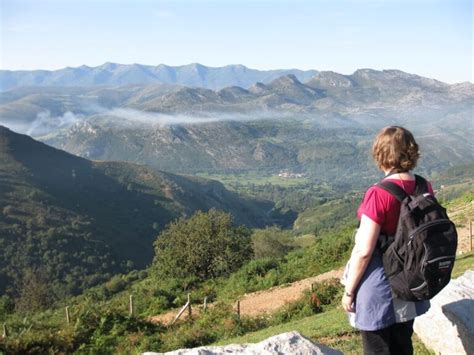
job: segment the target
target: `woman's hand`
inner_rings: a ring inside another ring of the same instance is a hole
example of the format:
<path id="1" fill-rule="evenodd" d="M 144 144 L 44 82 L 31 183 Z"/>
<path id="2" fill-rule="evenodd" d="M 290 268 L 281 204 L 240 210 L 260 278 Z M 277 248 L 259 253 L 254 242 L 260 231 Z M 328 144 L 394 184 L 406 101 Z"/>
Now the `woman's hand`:
<path id="1" fill-rule="evenodd" d="M 343 309 L 347 312 L 355 312 L 353 299 L 353 295 L 349 296 L 346 294 L 344 294 L 342 298 L 342 305 Z"/>

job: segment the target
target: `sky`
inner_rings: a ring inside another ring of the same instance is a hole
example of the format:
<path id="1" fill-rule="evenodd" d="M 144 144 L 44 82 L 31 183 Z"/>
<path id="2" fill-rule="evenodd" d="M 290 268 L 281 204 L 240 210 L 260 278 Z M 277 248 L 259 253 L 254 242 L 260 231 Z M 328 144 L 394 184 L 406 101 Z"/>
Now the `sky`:
<path id="1" fill-rule="evenodd" d="M 257 69 L 289 68 L 327 70 L 349 74 L 360 68 L 385 69 L 397 69 L 451 83 L 467 81 L 474 82 L 473 67 L 473 6 L 471 0 L 255 0 L 168 0 L 0 0 L 0 69 L 20 70 L 43 69 L 52 70 L 83 65 L 96 66 L 108 62 L 127 64 L 136 63 L 151 65 L 182 65 L 196 62 L 213 67 L 235 64 L 241 64 Z"/>

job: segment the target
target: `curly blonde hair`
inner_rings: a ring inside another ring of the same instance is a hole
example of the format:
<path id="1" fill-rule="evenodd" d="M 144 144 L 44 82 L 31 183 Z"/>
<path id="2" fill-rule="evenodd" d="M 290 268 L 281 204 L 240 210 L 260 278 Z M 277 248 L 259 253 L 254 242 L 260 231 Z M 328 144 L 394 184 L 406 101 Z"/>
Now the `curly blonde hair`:
<path id="1" fill-rule="evenodd" d="M 374 141 L 372 149 L 372 155 L 380 170 L 390 170 L 396 172 L 406 172 L 411 170 L 416 166 L 419 156 L 419 148 L 411 132 L 404 128 L 399 126 L 389 126 L 380 130 Z"/>

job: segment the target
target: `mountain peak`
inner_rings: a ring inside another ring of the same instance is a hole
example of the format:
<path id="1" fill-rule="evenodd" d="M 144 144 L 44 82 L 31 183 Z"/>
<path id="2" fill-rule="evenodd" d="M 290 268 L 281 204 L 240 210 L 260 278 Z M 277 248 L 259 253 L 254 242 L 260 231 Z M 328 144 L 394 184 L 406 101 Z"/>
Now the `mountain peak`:
<path id="1" fill-rule="evenodd" d="M 115 70 L 120 66 L 121 66 L 120 64 L 109 62 L 105 62 L 105 63 L 99 66 L 98 68 L 106 70 L 110 70 L 111 71 Z"/>
<path id="2" fill-rule="evenodd" d="M 270 91 L 270 89 L 264 84 L 260 82 L 257 82 L 249 88 L 249 91 L 254 94 L 261 95 L 266 93 Z"/>
<path id="3" fill-rule="evenodd" d="M 249 68 L 244 65 L 240 64 L 232 64 L 224 66 L 224 68 L 230 68 L 234 70 L 240 70 L 245 71 L 249 69 Z"/>
<path id="4" fill-rule="evenodd" d="M 302 83 L 298 80 L 294 74 L 287 74 L 289 75 L 284 75 L 278 78 L 277 78 L 270 83 L 271 86 L 278 85 L 301 85 Z"/>
<path id="5" fill-rule="evenodd" d="M 194 69 L 199 70 L 204 70 L 209 68 L 199 63 L 190 63 L 190 64 L 183 66 L 185 67 Z"/>
<path id="6" fill-rule="evenodd" d="M 331 71 L 321 71 L 314 77 L 309 81 L 305 84 L 314 88 L 319 88 L 324 89 L 341 87 L 348 88 L 353 86 L 354 84 L 347 76 Z"/>

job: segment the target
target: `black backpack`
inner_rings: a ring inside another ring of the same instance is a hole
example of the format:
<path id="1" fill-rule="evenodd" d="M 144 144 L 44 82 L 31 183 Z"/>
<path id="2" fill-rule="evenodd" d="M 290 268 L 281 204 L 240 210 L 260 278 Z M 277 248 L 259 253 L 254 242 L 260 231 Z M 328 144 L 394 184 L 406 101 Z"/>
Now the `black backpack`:
<path id="1" fill-rule="evenodd" d="M 416 174 L 416 186 L 414 196 L 409 196 L 398 184 L 385 180 L 380 182 L 376 185 L 392 194 L 401 204 L 400 215 L 395 236 L 390 237 L 380 236 L 379 245 L 383 253 L 383 260 L 384 268 L 394 294 L 400 299 L 410 301 L 427 300 L 432 298 L 449 283 L 454 264 L 457 246 L 457 233 L 454 223 L 449 220 L 445 209 L 441 206 L 433 195 L 429 193 L 426 180 Z"/>

